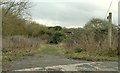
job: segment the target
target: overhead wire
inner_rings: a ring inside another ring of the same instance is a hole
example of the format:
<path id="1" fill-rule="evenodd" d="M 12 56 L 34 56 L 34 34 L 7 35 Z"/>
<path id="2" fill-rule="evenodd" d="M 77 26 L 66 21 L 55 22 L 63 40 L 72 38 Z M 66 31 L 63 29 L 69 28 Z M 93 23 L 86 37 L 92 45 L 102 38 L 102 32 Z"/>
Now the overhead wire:
<path id="1" fill-rule="evenodd" d="M 112 6 L 113 0 L 112 0 L 106 13 L 104 19 L 105 20 L 109 11 L 111 6 Z"/>

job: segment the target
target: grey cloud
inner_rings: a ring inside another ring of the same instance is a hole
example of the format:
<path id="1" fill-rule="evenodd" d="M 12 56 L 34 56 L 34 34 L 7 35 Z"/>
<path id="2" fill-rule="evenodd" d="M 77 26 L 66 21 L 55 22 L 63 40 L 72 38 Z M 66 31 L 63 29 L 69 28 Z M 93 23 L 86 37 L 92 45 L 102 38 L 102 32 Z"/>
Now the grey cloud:
<path id="1" fill-rule="evenodd" d="M 74 26 L 78 25 L 79 26 L 84 25 L 85 22 L 86 24 L 86 20 L 87 22 L 90 18 L 95 16 L 95 12 L 98 11 L 98 12 L 103 10 L 95 5 L 83 3 L 77 2 L 64 2 L 66 3 L 62 2 L 55 3 L 43 2 L 34 2 L 36 3 L 33 3 L 37 5 L 35 6 L 31 9 L 32 14 L 34 19 L 44 19 L 49 20 L 56 21 L 60 24 L 64 26 L 71 26 L 69 25 L 73 26 L 76 25 Z"/>
<path id="2" fill-rule="evenodd" d="M 120 26 L 120 2 L 119 0 L 118 7 L 118 23 Z"/>

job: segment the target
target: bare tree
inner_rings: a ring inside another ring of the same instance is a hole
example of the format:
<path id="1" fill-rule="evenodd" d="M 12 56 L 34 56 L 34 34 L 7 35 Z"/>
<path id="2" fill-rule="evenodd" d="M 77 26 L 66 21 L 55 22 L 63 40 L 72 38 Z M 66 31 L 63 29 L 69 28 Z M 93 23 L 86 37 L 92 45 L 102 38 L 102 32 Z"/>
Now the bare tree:
<path id="1" fill-rule="evenodd" d="M 1 5 L 4 11 L 3 14 L 4 16 L 8 14 L 10 13 L 8 12 L 15 14 L 13 15 L 22 16 L 24 15 L 24 17 L 31 14 L 28 13 L 28 9 L 30 8 L 30 2 L 27 0 L 5 0 L 3 1 L 2 1 L 0 5 Z"/>

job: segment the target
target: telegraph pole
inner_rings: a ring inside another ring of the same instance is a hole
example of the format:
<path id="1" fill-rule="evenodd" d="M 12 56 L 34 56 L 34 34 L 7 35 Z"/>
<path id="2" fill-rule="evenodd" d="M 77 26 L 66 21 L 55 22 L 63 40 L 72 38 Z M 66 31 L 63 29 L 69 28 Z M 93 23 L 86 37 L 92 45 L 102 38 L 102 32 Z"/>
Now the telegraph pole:
<path id="1" fill-rule="evenodd" d="M 109 23 L 108 30 L 108 37 L 109 49 L 111 49 L 111 45 L 112 37 L 112 13 L 110 12 L 108 17 L 107 18 Z"/>

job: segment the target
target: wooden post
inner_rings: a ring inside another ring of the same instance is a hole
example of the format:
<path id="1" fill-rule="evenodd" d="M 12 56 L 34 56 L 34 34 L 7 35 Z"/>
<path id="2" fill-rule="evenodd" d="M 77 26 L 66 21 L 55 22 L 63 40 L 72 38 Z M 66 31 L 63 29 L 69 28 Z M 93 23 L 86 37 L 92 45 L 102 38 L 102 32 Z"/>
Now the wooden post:
<path id="1" fill-rule="evenodd" d="M 108 30 L 108 39 L 109 45 L 109 49 L 111 49 L 112 45 L 111 47 L 111 43 L 112 39 L 111 41 L 112 37 L 112 13 L 110 12 L 108 17 L 107 18 L 109 23 Z"/>

